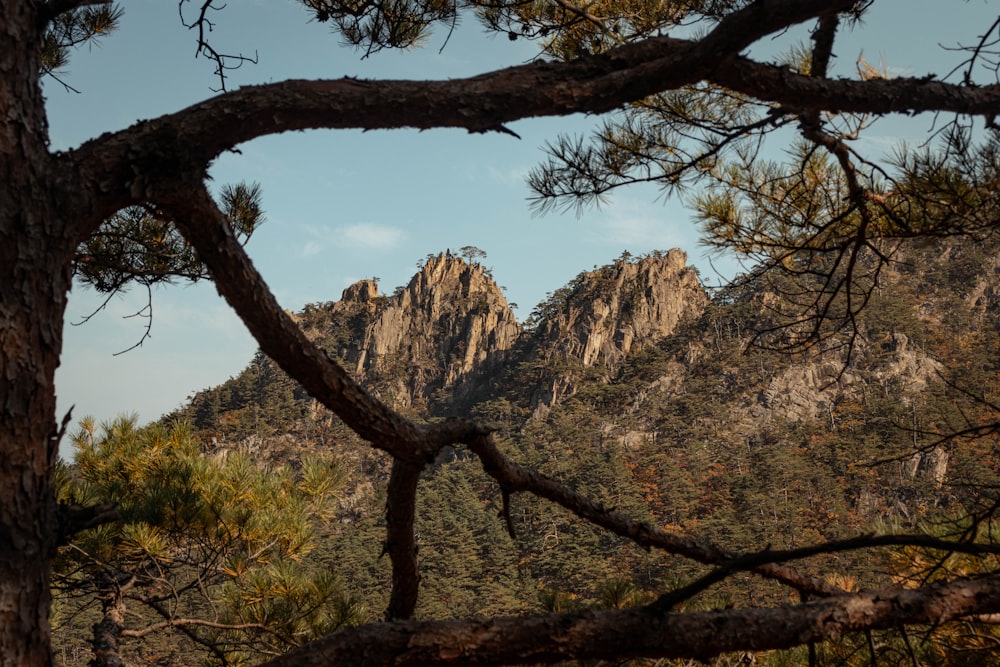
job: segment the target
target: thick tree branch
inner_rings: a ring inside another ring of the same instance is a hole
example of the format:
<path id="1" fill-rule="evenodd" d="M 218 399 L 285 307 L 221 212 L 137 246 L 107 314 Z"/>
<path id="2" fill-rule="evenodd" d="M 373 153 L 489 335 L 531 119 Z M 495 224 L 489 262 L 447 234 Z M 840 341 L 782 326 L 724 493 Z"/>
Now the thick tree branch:
<path id="1" fill-rule="evenodd" d="M 811 59 L 810 76 L 826 79 L 832 54 L 833 46 L 839 23 L 839 16 L 832 14 L 821 18 L 811 37 L 814 42 L 814 46 Z"/>
<path id="2" fill-rule="evenodd" d="M 990 116 L 1000 107 L 1000 85 L 970 86 L 945 82 L 930 77 L 857 80 L 817 78 L 796 73 L 787 68 L 759 63 L 746 58 L 735 58 L 730 65 L 715 72 L 711 79 L 714 83 L 749 96 L 799 109 L 813 109 L 836 113 L 887 114 L 891 113 L 950 112 L 969 115 Z"/>
<path id="3" fill-rule="evenodd" d="M 103 504 L 87 506 L 72 504 L 61 503 L 57 506 L 56 513 L 58 526 L 56 546 L 66 545 L 78 532 L 104 524 L 113 522 L 119 519 L 118 509 L 112 504 Z"/>
<path id="4" fill-rule="evenodd" d="M 700 43 L 663 37 L 623 46 L 603 55 L 583 57 L 568 63 L 533 63 L 454 81 L 293 81 L 242 88 L 172 114 L 94 140 L 60 157 L 66 166 L 78 175 L 77 187 L 81 192 L 100 193 L 102 209 L 99 217 L 80 216 L 82 227 L 74 232 L 81 239 L 92 232 L 98 221 L 126 205 L 150 200 L 155 182 L 204 167 L 221 152 L 259 136 L 294 130 L 333 128 L 461 127 L 476 132 L 492 131 L 520 118 L 581 112 L 600 113 L 655 93 L 706 80 L 763 101 L 791 106 L 796 109 L 878 114 L 939 111 L 988 116 L 1000 108 L 1000 85 L 974 87 L 921 78 L 859 81 L 811 77 L 734 55 L 759 35 L 749 30 L 739 40 L 728 35 L 736 30 L 725 21 Z M 776 13 L 787 21 L 809 19 L 817 10 L 806 11 L 802 6 L 816 4 L 790 1 L 763 4 L 797 7 L 800 14 Z M 825 10 L 841 9 L 852 3 L 826 3 Z M 760 24 L 758 32 L 775 27 L 775 23 Z"/>
<path id="5" fill-rule="evenodd" d="M 312 343 L 279 305 L 263 279 L 250 262 L 223 215 L 203 186 L 203 174 L 199 178 L 163 200 L 163 207 L 209 268 L 219 291 L 239 315 L 266 354 L 301 384 L 311 394 L 336 413 L 359 435 L 399 459 L 419 463 L 431 457 L 445 444 L 431 439 L 427 431 L 402 417 L 374 398 L 325 353 Z"/>
<path id="6" fill-rule="evenodd" d="M 361 80 L 293 81 L 241 88 L 180 111 L 89 142 L 62 157 L 68 168 L 82 179 L 78 187 L 83 191 L 101 193 L 104 217 L 128 204 L 151 201 L 155 183 L 207 166 L 220 153 L 252 139 L 269 134 L 306 129 L 362 128 L 366 129 L 456 127 L 476 132 L 495 131 L 507 122 L 535 116 L 606 112 L 649 95 L 706 79 L 714 80 L 719 72 L 731 70 L 739 52 L 763 36 L 818 16 L 848 9 L 854 3 L 848 0 L 774 0 L 754 3 L 722 20 L 716 28 L 698 42 L 662 37 L 620 47 L 604 55 L 588 56 L 566 63 L 539 62 L 463 79 L 447 81 L 365 81 Z M 93 231 L 94 222 L 88 221 L 82 229 L 74 230 L 81 239 Z"/>
<path id="7" fill-rule="evenodd" d="M 610 510 L 570 489 L 564 485 L 541 474 L 512 462 L 499 451 L 489 434 L 475 433 L 469 438 L 464 438 L 460 441 L 480 458 L 485 472 L 495 479 L 505 491 L 529 492 L 558 504 L 581 518 L 645 547 L 652 547 L 706 564 L 720 565 L 740 559 L 745 556 L 721 548 L 707 542 L 694 540 L 682 534 L 668 532 L 648 523 L 633 519 L 616 511 Z M 787 567 L 769 561 L 746 568 L 762 576 L 773 579 L 801 591 L 823 596 L 841 594 L 840 589 L 817 578 L 803 575 Z"/>
<path id="8" fill-rule="evenodd" d="M 389 621 L 407 619 L 411 617 L 416 605 L 420 579 L 417 560 L 417 546 L 414 532 L 418 481 L 424 466 L 396 459 L 393 463 L 387 493 L 386 515 L 387 519 L 387 542 L 385 548 L 392 563 L 392 587 L 386 617 Z"/>
<path id="9" fill-rule="evenodd" d="M 267 663 L 266 667 L 337 665 L 346 667 L 384 665 L 407 666 L 490 665 L 550 663 L 573 659 L 688 658 L 703 660 L 731 651 L 783 649 L 842 636 L 846 633 L 893 628 L 913 624 L 938 624 L 976 614 L 989 614 L 1000 610 L 1000 576 L 973 580 L 959 580 L 912 590 L 894 589 L 845 595 L 794 605 L 762 609 L 734 609 L 706 612 L 661 613 L 653 606 L 627 609 L 465 621 L 398 622 L 368 625 L 345 630 L 307 644 Z"/>

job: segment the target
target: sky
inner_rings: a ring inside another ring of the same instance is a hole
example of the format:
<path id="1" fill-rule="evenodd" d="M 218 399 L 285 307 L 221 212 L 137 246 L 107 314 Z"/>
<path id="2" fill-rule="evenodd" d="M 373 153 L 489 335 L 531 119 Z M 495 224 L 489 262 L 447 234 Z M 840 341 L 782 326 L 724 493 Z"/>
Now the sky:
<path id="1" fill-rule="evenodd" d="M 242 181 L 260 182 L 267 221 L 253 236 L 246 249 L 285 309 L 298 311 L 308 303 L 338 300 L 344 288 L 360 279 L 378 277 L 383 293 L 406 284 L 426 255 L 473 244 L 488 253 L 485 262 L 522 319 L 550 293 L 582 271 L 611 262 L 625 250 L 636 254 L 681 247 L 708 283 L 716 284 L 739 269 L 735 260 L 708 256 L 684 202 L 665 198 L 652 186 L 618 189 L 603 207 L 537 216 L 529 206 L 525 174 L 544 159 L 543 146 L 561 133 L 585 134 L 601 120 L 592 116 L 518 121 L 509 126 L 521 136 L 470 134 L 462 130 L 312 131 L 260 138 L 218 158 L 210 170 L 215 186 Z M 223 382 L 245 368 L 258 346 L 210 283 L 169 286 L 153 290 L 151 332 L 139 347 L 118 355 L 142 340 L 147 321 L 138 314 L 148 303 L 144 289 L 117 296 L 98 312 L 104 297 L 77 284 L 70 295 L 62 362 L 56 377 L 59 420 L 72 407 L 74 421 L 88 415 L 100 421 L 135 413 L 144 424 L 182 405 L 194 392 Z M 195 35 L 181 24 L 177 3 L 164 0 L 124 0 L 120 30 L 74 53 L 60 80 L 45 80 L 52 148 L 57 151 L 211 97 L 217 84 L 210 61 L 195 57 Z M 229 87 L 299 78 L 442 79 L 463 77 L 530 61 L 538 55 L 538 45 L 489 35 L 472 19 L 463 20 L 450 37 L 439 31 L 419 50 L 384 52 L 364 58 L 292 1 L 244 0 L 230 3 L 214 15 L 213 45 L 220 51 L 257 56 L 257 62 L 230 73 Z M 879 0 L 866 24 L 838 42 L 834 73 L 851 76 L 858 56 L 899 76 L 941 71 L 941 62 L 957 62 L 958 56 L 939 47 L 972 42 L 997 17 L 997 4 L 982 0 Z M 881 157 L 902 139 L 923 141 L 933 118 L 881 120 L 857 145 L 873 157 Z M 765 49 L 806 36 L 801 33 L 780 36 Z"/>

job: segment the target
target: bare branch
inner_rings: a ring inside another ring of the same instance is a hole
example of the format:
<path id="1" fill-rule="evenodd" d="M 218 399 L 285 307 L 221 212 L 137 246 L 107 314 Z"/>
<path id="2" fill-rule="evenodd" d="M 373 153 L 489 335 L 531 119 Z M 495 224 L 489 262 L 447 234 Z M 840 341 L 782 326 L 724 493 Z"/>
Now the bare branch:
<path id="1" fill-rule="evenodd" d="M 208 17 L 209 11 L 221 11 L 226 5 L 216 6 L 212 0 L 203 0 L 196 19 L 189 24 L 184 17 L 184 5 L 191 0 L 179 0 L 178 9 L 182 25 L 191 30 L 196 30 L 198 35 L 195 56 L 202 55 L 215 63 L 215 74 L 219 80 L 219 87 L 212 92 L 226 91 L 227 72 L 239 69 L 247 63 L 258 64 L 258 54 L 251 57 L 240 54 L 228 54 L 220 52 L 213 47 L 207 35 L 214 30 L 214 24 Z"/>
<path id="2" fill-rule="evenodd" d="M 230 624 L 192 618 L 172 618 L 168 620 L 154 623 L 137 630 L 122 630 L 119 635 L 129 637 L 143 637 L 166 628 L 179 628 L 183 626 L 199 626 L 225 630 L 254 630 L 264 633 L 274 632 L 265 625 L 256 623 L 240 624 Z"/>

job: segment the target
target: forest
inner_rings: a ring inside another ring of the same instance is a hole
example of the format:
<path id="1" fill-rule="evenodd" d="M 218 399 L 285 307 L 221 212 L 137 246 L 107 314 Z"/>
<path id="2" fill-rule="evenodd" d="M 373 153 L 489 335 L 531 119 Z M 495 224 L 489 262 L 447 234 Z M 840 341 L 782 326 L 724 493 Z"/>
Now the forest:
<path id="1" fill-rule="evenodd" d="M 853 68 L 838 67 L 837 45 L 888 0 L 518 1 L 412 0 L 361 3 L 307 0 L 288 4 L 367 56 L 380 50 L 415 48 L 434 30 L 457 30 L 460 18 L 509 40 L 537 43 L 539 57 L 469 77 L 432 80 L 297 78 L 229 88 L 229 76 L 256 59 L 218 50 L 212 31 L 226 18 L 224 3 L 178 1 L 179 17 L 218 85 L 198 102 L 104 133 L 65 150 L 52 150 L 42 81 L 61 80 L 95 40 L 126 31 L 127 0 L 27 0 L 0 7 L 0 520 L 0 665 L 46 666 L 54 664 L 497 665 L 573 663 L 994 664 L 1000 593 L 996 564 L 996 258 L 1000 20 L 972 26 L 961 44 L 944 46 L 960 63 L 929 73 L 899 72 L 858 58 Z M 298 313 L 284 310 L 244 247 L 264 219 L 266 185 L 209 183 L 211 163 L 253 139 L 296 131 L 455 128 L 510 137 L 514 120 L 602 114 L 602 126 L 590 137 L 553 136 L 527 182 L 536 211 L 596 205 L 618 188 L 646 182 L 685 200 L 708 247 L 742 256 L 748 271 L 725 288 L 708 293 L 681 251 L 665 249 L 581 272 L 519 324 L 477 256 L 432 255 L 399 293 L 382 297 L 372 279 Z M 106 425 L 56 416 L 55 372 L 61 361 L 68 293 L 75 286 L 104 294 L 209 279 L 260 346 L 247 370 L 154 425 L 142 426 L 126 416 Z M 859 140 L 880 117 L 926 118 L 926 141 L 886 154 Z M 57 458 L 64 439 L 76 449 L 72 465 Z M 799 37 L 792 47 L 773 49 L 775 35 Z"/>
<path id="2" fill-rule="evenodd" d="M 787 285 L 749 276 L 722 290 L 707 291 L 680 251 L 621 259 L 578 276 L 538 306 L 512 339 L 485 336 L 479 321 L 514 322 L 499 286 L 478 265 L 442 254 L 428 258 L 409 284 L 384 297 L 370 280 L 347 289 L 340 301 L 310 305 L 295 317 L 302 328 L 379 397 L 423 422 L 469 413 L 488 426 L 507 454 L 608 508 L 661 530 L 735 553 L 760 543 L 777 553 L 797 554 L 796 572 L 848 592 L 937 581 L 997 566 L 995 552 L 947 553 L 934 539 L 990 544 L 1000 461 L 993 425 L 999 369 L 991 353 L 1000 332 L 1000 245 L 987 241 L 897 249 L 897 261 L 857 319 L 852 348 L 789 352 L 750 345 L 774 320 L 765 303 Z M 91 628 L 115 602 L 133 613 L 120 637 L 121 656 L 135 664 L 243 664 L 347 625 L 377 622 L 388 602 L 392 576 L 384 539 L 389 464 L 261 353 L 241 373 L 143 430 L 126 418 L 101 426 L 85 422 L 75 435 L 76 460 L 65 468 L 65 502 L 117 505 L 125 523 L 82 533 L 55 569 L 60 664 L 84 664 L 91 659 Z M 463 618 L 637 607 L 662 602 L 663 590 L 684 591 L 675 604 L 686 611 L 782 604 L 789 592 L 744 567 L 689 590 L 713 571 L 694 559 L 665 556 L 595 528 L 531 496 L 510 500 L 467 451 L 443 451 L 421 475 L 415 525 L 420 585 L 415 618 Z M 992 664 L 997 633 L 992 622 L 970 619 L 957 627 L 851 635 L 789 650 L 722 654 L 710 664 L 899 664 Z M 462 372 L 468 349 L 479 349 L 478 361 Z M 128 589 L 106 585 L 128 577 Z"/>

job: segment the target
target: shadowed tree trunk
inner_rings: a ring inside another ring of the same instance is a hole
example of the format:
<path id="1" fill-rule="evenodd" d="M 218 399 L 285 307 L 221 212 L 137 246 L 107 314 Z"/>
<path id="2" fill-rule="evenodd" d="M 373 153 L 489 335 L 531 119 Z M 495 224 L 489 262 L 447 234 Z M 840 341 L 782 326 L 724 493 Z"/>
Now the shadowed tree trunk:
<path id="1" fill-rule="evenodd" d="M 52 498 L 52 469 L 58 438 L 55 420 L 54 376 L 61 352 L 64 311 L 71 280 L 71 245 L 67 240 L 54 183 L 50 183 L 44 103 L 38 81 L 39 49 L 26 47 L 37 41 L 35 2 L 3 3 L 0 32 L 0 178 L 5 190 L 0 198 L 0 448 L 0 665 L 47 665 L 51 663 L 48 622 L 50 558 L 56 539 L 55 507 Z"/>

